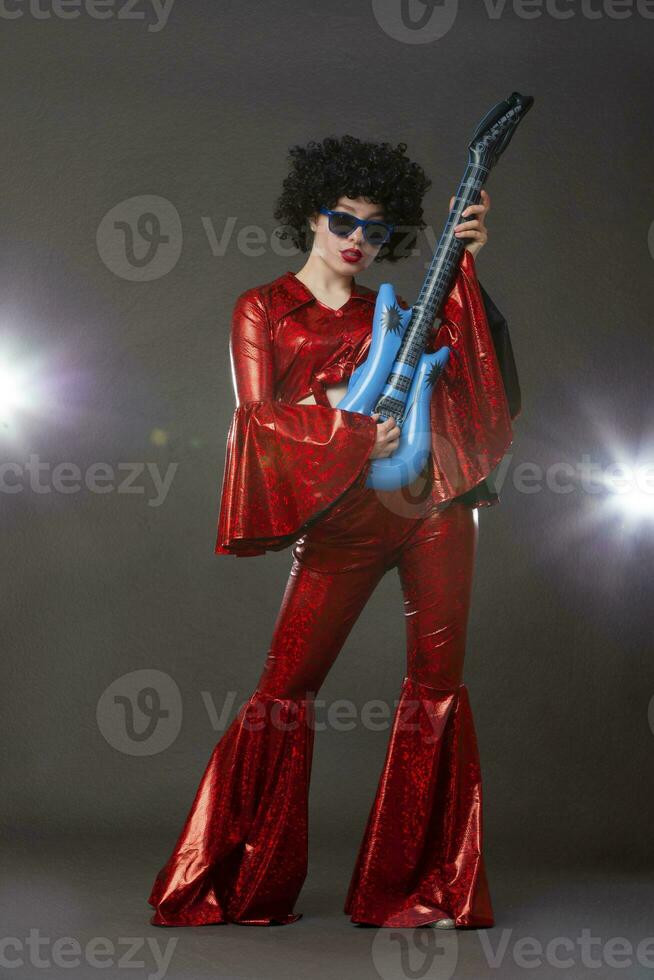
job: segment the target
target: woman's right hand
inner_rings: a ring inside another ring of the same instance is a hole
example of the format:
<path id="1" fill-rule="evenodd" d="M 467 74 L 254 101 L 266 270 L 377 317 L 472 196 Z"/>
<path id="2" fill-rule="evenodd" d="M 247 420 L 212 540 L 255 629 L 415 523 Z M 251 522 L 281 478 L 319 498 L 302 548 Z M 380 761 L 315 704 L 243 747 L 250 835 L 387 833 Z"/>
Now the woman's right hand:
<path id="1" fill-rule="evenodd" d="M 401 431 L 392 417 L 381 423 L 377 424 L 376 441 L 369 456 L 370 459 L 383 458 L 389 457 L 398 447 Z M 380 417 L 380 413 L 372 413 L 372 418 L 376 420 Z"/>

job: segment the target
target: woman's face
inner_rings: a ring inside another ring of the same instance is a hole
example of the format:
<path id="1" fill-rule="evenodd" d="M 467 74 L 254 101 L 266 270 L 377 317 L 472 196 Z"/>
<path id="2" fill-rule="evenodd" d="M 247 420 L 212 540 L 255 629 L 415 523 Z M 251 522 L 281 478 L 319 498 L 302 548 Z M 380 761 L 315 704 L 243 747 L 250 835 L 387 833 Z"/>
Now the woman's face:
<path id="1" fill-rule="evenodd" d="M 362 227 L 357 227 L 348 237 L 342 237 L 331 232 L 328 225 L 329 219 L 327 215 L 317 213 L 311 217 L 310 226 L 314 232 L 312 252 L 317 253 L 336 273 L 353 275 L 367 268 L 376 257 L 382 246 L 373 246 L 364 239 Z M 377 218 L 384 220 L 384 212 L 381 204 L 367 201 L 364 197 L 352 198 L 342 195 L 331 209 L 351 213 L 362 219 Z"/>

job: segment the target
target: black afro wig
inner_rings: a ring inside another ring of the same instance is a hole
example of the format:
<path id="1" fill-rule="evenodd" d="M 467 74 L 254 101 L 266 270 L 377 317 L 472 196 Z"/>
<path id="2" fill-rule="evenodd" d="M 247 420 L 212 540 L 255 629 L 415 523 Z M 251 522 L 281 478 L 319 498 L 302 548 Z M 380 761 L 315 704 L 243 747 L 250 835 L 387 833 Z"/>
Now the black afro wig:
<path id="1" fill-rule="evenodd" d="M 322 142 L 310 141 L 305 146 L 295 145 L 288 151 L 293 166 L 283 182 L 283 190 L 277 201 L 274 216 L 285 228 L 277 233 L 281 239 L 289 239 L 303 252 L 308 251 L 313 240 L 308 218 L 322 207 L 334 208 L 340 196 L 353 198 L 362 197 L 383 207 L 385 220 L 395 226 L 395 232 L 375 257 L 375 261 L 387 260 L 393 262 L 410 255 L 415 245 L 418 231 L 426 227 L 423 217 L 422 199 L 431 182 L 421 167 L 405 155 L 406 144 L 400 141 L 395 148 L 386 142 L 379 143 L 363 141 L 350 135 L 340 137 L 325 137 Z"/>

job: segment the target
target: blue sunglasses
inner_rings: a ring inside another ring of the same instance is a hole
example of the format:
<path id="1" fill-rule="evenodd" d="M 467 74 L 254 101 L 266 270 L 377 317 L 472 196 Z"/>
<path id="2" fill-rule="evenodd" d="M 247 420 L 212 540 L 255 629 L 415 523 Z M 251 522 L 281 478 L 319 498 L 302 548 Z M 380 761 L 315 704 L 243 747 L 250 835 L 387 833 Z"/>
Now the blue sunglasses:
<path id="1" fill-rule="evenodd" d="M 340 237 L 348 237 L 357 227 L 362 227 L 365 240 L 370 244 L 376 247 L 385 243 L 391 236 L 395 227 L 378 219 L 361 219 L 350 213 L 320 208 L 319 213 L 328 216 L 328 222 L 329 230 Z"/>

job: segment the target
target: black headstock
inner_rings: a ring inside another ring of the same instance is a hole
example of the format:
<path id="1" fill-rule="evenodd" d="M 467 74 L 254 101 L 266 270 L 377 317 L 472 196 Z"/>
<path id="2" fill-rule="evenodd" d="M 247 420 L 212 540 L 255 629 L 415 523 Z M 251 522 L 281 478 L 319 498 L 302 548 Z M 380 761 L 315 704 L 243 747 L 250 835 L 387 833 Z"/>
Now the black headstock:
<path id="1" fill-rule="evenodd" d="M 505 100 L 496 104 L 483 118 L 478 125 L 469 145 L 470 162 L 489 169 L 495 164 L 508 145 L 517 127 L 533 104 L 533 97 L 514 92 Z"/>

